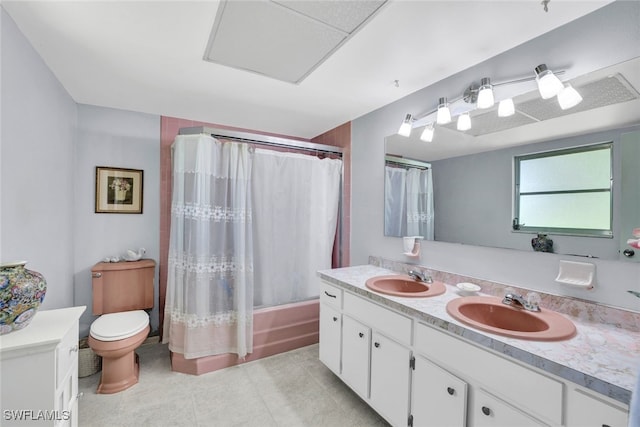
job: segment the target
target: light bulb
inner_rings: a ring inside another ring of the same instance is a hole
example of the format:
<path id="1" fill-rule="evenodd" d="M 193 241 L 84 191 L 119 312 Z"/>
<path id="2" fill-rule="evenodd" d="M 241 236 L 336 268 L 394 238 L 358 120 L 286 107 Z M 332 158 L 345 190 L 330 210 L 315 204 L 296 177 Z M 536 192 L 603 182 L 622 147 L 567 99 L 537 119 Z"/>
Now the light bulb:
<path id="1" fill-rule="evenodd" d="M 420 137 L 421 140 L 427 142 L 432 142 L 434 135 L 434 128 L 432 124 L 430 124 L 425 127 Z"/>
<path id="2" fill-rule="evenodd" d="M 545 64 L 542 64 L 535 68 L 536 75 L 536 79 L 541 97 L 544 99 L 548 99 L 558 94 L 564 87 L 561 81 L 554 75 L 552 71 L 548 70 Z"/>
<path id="3" fill-rule="evenodd" d="M 566 110 L 571 108 L 579 104 L 583 99 L 579 93 L 568 83 L 561 92 L 557 96 L 558 101 L 561 109 Z"/>
<path id="4" fill-rule="evenodd" d="M 448 105 L 446 97 L 440 97 L 439 100 L 436 118 L 436 123 L 442 125 L 446 124 L 451 122 L 451 114 Z"/>
<path id="5" fill-rule="evenodd" d="M 481 78 L 481 85 L 478 92 L 477 103 L 476 101 L 477 108 L 482 109 L 491 108 L 494 104 L 494 96 L 492 86 L 489 78 Z"/>
<path id="6" fill-rule="evenodd" d="M 471 129 L 471 122 L 470 118 L 469 113 L 463 113 L 458 117 L 457 124 L 457 130 L 461 131 L 465 131 Z"/>
<path id="7" fill-rule="evenodd" d="M 513 115 L 515 112 L 515 107 L 512 98 L 510 98 L 500 101 L 498 108 L 498 116 L 501 117 L 507 117 Z"/>
<path id="8" fill-rule="evenodd" d="M 407 114 L 397 133 L 402 136 L 407 137 L 409 137 L 411 133 L 412 127 L 412 116 L 411 114 Z"/>

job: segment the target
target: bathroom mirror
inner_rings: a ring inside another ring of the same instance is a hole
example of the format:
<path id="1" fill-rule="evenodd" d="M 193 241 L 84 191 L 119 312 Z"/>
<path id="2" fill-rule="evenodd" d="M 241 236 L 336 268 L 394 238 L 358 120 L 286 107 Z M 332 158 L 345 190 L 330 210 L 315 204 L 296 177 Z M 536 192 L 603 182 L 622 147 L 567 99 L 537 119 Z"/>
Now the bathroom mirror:
<path id="1" fill-rule="evenodd" d="M 584 237 L 548 234 L 554 242 L 552 252 L 606 259 L 640 261 L 640 250 L 632 257 L 624 257 L 623 251 L 629 248 L 626 243 L 640 215 L 640 184 L 636 167 L 628 160 L 640 152 L 640 57 L 573 79 L 569 82 L 583 95 L 583 102 L 569 110 L 560 110 L 555 99 L 542 100 L 534 86 L 514 99 L 516 115 L 498 119 L 497 106 L 486 110 L 475 110 L 470 113 L 472 128 L 464 133 L 456 129 L 456 116 L 450 124 L 436 127 L 432 143 L 419 140 L 426 122 L 414 128 L 410 137 L 391 135 L 385 139 L 385 152 L 387 156 L 425 162 L 431 166 L 433 191 L 433 238 L 437 241 L 532 251 L 532 234 L 513 229 L 513 156 L 609 142 L 613 142 L 613 237 Z M 385 236 L 399 236 L 403 233 L 393 233 L 385 226 Z M 385 196 L 385 224 L 387 219 L 389 199 Z M 385 195 L 389 192 L 385 181 Z"/>

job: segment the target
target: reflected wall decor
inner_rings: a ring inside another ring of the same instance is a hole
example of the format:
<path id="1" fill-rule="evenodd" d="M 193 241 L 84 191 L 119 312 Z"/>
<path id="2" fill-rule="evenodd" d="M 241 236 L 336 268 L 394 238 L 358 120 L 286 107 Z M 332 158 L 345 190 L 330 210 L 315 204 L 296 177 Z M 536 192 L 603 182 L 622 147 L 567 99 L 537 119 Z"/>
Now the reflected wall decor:
<path id="1" fill-rule="evenodd" d="M 130 213 L 141 214 L 143 207 L 143 170 L 97 166 L 96 173 L 95 213 Z"/>

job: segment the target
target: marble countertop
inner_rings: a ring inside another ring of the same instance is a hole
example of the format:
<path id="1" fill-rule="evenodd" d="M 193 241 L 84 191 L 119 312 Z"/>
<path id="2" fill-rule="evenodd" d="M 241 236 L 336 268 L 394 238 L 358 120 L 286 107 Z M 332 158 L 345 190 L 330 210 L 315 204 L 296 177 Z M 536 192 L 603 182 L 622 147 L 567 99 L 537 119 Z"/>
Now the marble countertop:
<path id="1" fill-rule="evenodd" d="M 450 316 L 446 311 L 446 303 L 453 299 L 461 297 L 454 283 L 446 283 L 447 291 L 443 295 L 426 298 L 411 298 L 386 295 L 369 290 L 365 285 L 367 279 L 375 276 L 401 273 L 372 265 L 358 266 L 319 271 L 318 274 L 321 279 L 413 317 L 424 323 L 446 330 L 482 346 L 493 350 L 607 396 L 625 404 L 629 404 L 636 379 L 637 371 L 640 366 L 640 333 L 619 328 L 612 325 L 590 322 L 562 313 L 575 323 L 577 330 L 576 336 L 568 340 L 551 342 L 531 341 L 511 338 L 482 331 L 469 327 Z"/>

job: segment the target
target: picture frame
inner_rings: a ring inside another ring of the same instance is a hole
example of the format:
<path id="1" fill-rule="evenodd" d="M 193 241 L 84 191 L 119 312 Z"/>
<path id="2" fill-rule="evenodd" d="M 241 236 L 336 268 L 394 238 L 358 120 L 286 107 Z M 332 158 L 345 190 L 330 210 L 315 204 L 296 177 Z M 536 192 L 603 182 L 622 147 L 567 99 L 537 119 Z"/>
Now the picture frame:
<path id="1" fill-rule="evenodd" d="M 96 166 L 96 176 L 95 180 L 96 184 L 95 197 L 95 213 L 117 213 L 142 214 L 143 210 L 143 170 L 100 166 Z"/>

